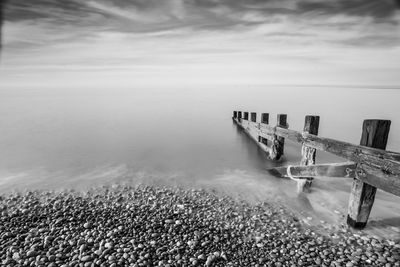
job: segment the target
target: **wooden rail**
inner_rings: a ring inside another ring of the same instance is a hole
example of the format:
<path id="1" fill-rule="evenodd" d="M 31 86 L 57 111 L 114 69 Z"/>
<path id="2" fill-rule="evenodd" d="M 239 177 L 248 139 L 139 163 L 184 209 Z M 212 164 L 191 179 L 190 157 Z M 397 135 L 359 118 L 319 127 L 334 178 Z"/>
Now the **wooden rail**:
<path id="1" fill-rule="evenodd" d="M 241 111 L 233 111 L 233 120 L 240 127 L 263 149 L 267 152 L 272 160 L 278 160 L 284 155 L 284 143 L 285 139 L 298 143 L 302 145 L 302 159 L 299 166 L 290 166 L 271 169 L 270 172 L 281 177 L 287 177 L 297 181 L 302 191 L 308 191 L 313 178 L 330 177 L 350 178 L 354 179 L 349 202 L 348 223 L 352 227 L 360 229 L 365 227 L 374 201 L 376 189 L 378 188 L 395 195 L 400 196 L 400 153 L 385 151 L 391 122 L 387 120 L 364 120 L 360 145 L 353 144 L 328 138 L 318 136 L 319 116 L 306 116 L 303 133 L 288 129 L 286 114 L 278 114 L 277 125 L 273 126 L 269 124 L 269 113 L 262 113 L 261 122 L 257 122 L 255 112 L 251 112 L 251 120 L 249 121 L 248 112 L 244 112 L 244 119 Z M 315 165 L 316 150 L 325 151 L 347 160 L 349 162 L 329 164 Z"/>

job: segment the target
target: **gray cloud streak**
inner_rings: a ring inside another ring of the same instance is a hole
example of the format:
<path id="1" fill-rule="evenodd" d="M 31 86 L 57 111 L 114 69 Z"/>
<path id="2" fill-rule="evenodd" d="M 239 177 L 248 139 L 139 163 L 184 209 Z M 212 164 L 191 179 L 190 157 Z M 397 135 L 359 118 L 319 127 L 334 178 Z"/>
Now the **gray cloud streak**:
<path id="1" fill-rule="evenodd" d="M 333 41 L 347 45 L 372 47 L 385 46 L 396 46 L 400 44 L 400 40 L 396 36 L 395 28 L 399 26 L 399 14 L 400 0 L 301 0 L 297 1 L 287 0 L 123 0 L 66 0 L 62 1 L 52 0 L 10 0 L 6 6 L 4 14 L 5 20 L 11 22 L 42 23 L 49 31 L 61 35 L 58 39 L 87 36 L 100 32 L 106 31 L 128 33 L 159 32 L 178 29 L 189 29 L 193 32 L 204 31 L 226 31 L 251 30 L 261 26 L 266 26 L 278 23 L 292 23 L 294 27 L 283 29 L 281 33 L 267 32 L 263 36 L 274 35 L 298 37 L 302 34 L 307 41 L 314 36 L 316 40 L 324 38 L 327 29 L 350 34 L 343 34 L 348 40 L 339 39 Z M 354 28 L 360 32 L 354 36 L 349 36 Z M 304 32 L 298 32 L 299 24 Z M 360 25 L 364 25 L 364 29 L 360 29 Z M 382 25 L 388 25 L 385 29 Z"/>
<path id="2" fill-rule="evenodd" d="M 311 11 L 315 15 L 335 15 L 340 14 L 344 15 L 365 16 L 381 20 L 390 19 L 394 14 L 399 5 L 400 0 L 323 0 L 319 1 L 313 0 L 303 0 L 297 1 L 279 0 L 175 0 L 128 0 L 124 1 L 114 0 L 99 0 L 87 1 L 67 0 L 63 1 L 45 0 L 35 0 L 31 1 L 21 0 L 11 0 L 6 11 L 6 20 L 20 20 L 44 18 L 56 18 L 61 20 L 58 22 L 74 22 L 70 18 L 80 19 L 84 20 L 86 15 L 97 14 L 102 15 L 105 17 L 110 16 L 110 13 L 86 4 L 89 2 L 94 2 L 127 10 L 134 8 L 138 11 L 145 13 L 160 10 L 172 18 L 184 20 L 188 20 L 190 17 L 179 17 L 173 14 L 178 7 L 187 10 L 188 12 L 206 17 L 216 9 L 220 9 L 225 8 L 227 14 L 218 14 L 224 16 L 231 12 L 242 12 L 255 11 L 267 15 L 275 14 L 292 15 L 310 15 Z"/>
<path id="3" fill-rule="evenodd" d="M 2 46 L 2 32 L 4 16 L 3 15 L 4 11 L 2 10 L 4 10 L 4 6 L 6 2 L 6 0 L 0 2 L 0 52 L 1 54 Z"/>

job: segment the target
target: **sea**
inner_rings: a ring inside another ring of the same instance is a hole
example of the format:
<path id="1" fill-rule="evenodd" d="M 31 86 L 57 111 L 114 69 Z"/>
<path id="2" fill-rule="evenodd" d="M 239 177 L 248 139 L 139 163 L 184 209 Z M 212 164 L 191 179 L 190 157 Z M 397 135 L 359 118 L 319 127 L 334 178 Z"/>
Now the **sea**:
<path id="1" fill-rule="evenodd" d="M 310 194 L 297 195 L 295 182 L 275 177 L 269 174 L 268 170 L 276 166 L 296 165 L 300 160 L 301 152 L 300 146 L 287 141 L 283 159 L 278 162 L 271 161 L 232 121 L 233 110 L 256 112 L 258 122 L 262 113 L 270 113 L 270 124 L 275 125 L 277 114 L 287 114 L 290 129 L 302 131 L 306 115 L 320 115 L 319 135 L 356 144 L 360 142 L 362 124 L 364 119 L 387 119 L 392 121 L 387 150 L 400 152 L 400 89 L 392 88 L 345 86 L 233 85 L 171 88 L 162 86 L 137 88 L 72 88 L 65 84 L 59 88 L 0 88 L 0 194 L 31 190 L 63 190 L 67 189 L 84 190 L 94 186 L 111 185 L 117 183 L 156 183 L 175 186 L 198 187 L 229 194 L 244 201 L 257 202 L 267 201 L 283 205 L 300 214 L 305 223 L 312 225 L 342 225 L 345 221 L 352 179 L 328 178 L 315 178 Z M 400 198 L 379 190 L 368 226 L 374 234 L 400 238 Z M 321 152 L 317 152 L 317 163 L 341 162 L 346 160 Z"/>

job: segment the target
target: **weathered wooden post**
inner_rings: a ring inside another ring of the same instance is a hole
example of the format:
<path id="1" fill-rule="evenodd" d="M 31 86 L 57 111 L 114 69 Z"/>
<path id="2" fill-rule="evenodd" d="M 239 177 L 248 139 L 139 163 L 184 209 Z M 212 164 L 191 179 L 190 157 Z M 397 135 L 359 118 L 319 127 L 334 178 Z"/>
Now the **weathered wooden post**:
<path id="1" fill-rule="evenodd" d="M 251 112 L 251 120 L 252 122 L 256 122 L 257 113 L 255 112 Z"/>
<path id="2" fill-rule="evenodd" d="M 375 187 L 363 182 L 357 178 L 364 173 L 362 169 L 358 169 L 356 172 L 356 178 L 354 178 L 349 201 L 347 224 L 356 229 L 363 229 L 366 225 L 374 202 L 376 191 L 376 187 Z M 381 149 L 385 149 L 386 148 L 391 121 L 389 120 L 365 120 L 363 124 L 362 135 L 360 145 L 370 147 Z"/>
<path id="3" fill-rule="evenodd" d="M 244 120 L 248 120 L 249 118 L 249 112 L 244 112 Z"/>
<path id="4" fill-rule="evenodd" d="M 268 124 L 269 124 L 269 113 L 262 113 L 261 116 L 262 114 L 261 119 L 261 123 Z"/>
<path id="5" fill-rule="evenodd" d="M 261 116 L 261 123 L 266 124 L 270 123 L 269 122 L 269 113 L 262 113 Z M 262 144 L 268 145 L 268 141 L 267 139 L 260 136 L 259 137 L 259 142 L 264 143 Z"/>
<path id="6" fill-rule="evenodd" d="M 316 156 L 316 149 L 314 148 L 309 147 L 303 144 L 302 147 L 302 158 L 300 164 L 302 166 L 314 165 L 315 164 Z M 305 122 L 303 132 L 309 134 L 318 135 L 319 124 L 320 118 L 319 116 L 312 116 L 310 115 L 305 117 Z M 309 177 L 311 178 L 306 178 L 302 181 L 300 180 L 298 181 L 299 185 L 299 191 L 305 191 L 310 189 L 312 182 L 313 178 Z"/>
<path id="7" fill-rule="evenodd" d="M 284 152 L 284 139 L 283 137 L 279 137 L 276 135 L 273 136 L 272 146 L 270 152 L 270 158 L 274 160 L 279 160 L 283 154 Z M 286 128 L 288 128 L 287 123 L 287 115 L 285 114 L 278 114 L 277 117 L 277 127 Z"/>
<path id="8" fill-rule="evenodd" d="M 233 111 L 233 118 L 236 119 L 237 117 L 237 111 Z"/>

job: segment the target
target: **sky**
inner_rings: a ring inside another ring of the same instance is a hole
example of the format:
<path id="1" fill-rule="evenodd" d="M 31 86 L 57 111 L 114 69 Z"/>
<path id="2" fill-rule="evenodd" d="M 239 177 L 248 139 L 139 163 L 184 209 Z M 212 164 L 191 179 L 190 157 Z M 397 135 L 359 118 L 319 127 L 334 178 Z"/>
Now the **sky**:
<path id="1" fill-rule="evenodd" d="M 90 87 L 105 86 L 144 86 L 247 85 L 278 84 L 301 85 L 351 85 L 400 87 L 400 1 L 388 0 L 184 0 L 7 0 L 4 7 L 0 69 L 0 85 L 9 87 L 62 86 Z"/>

